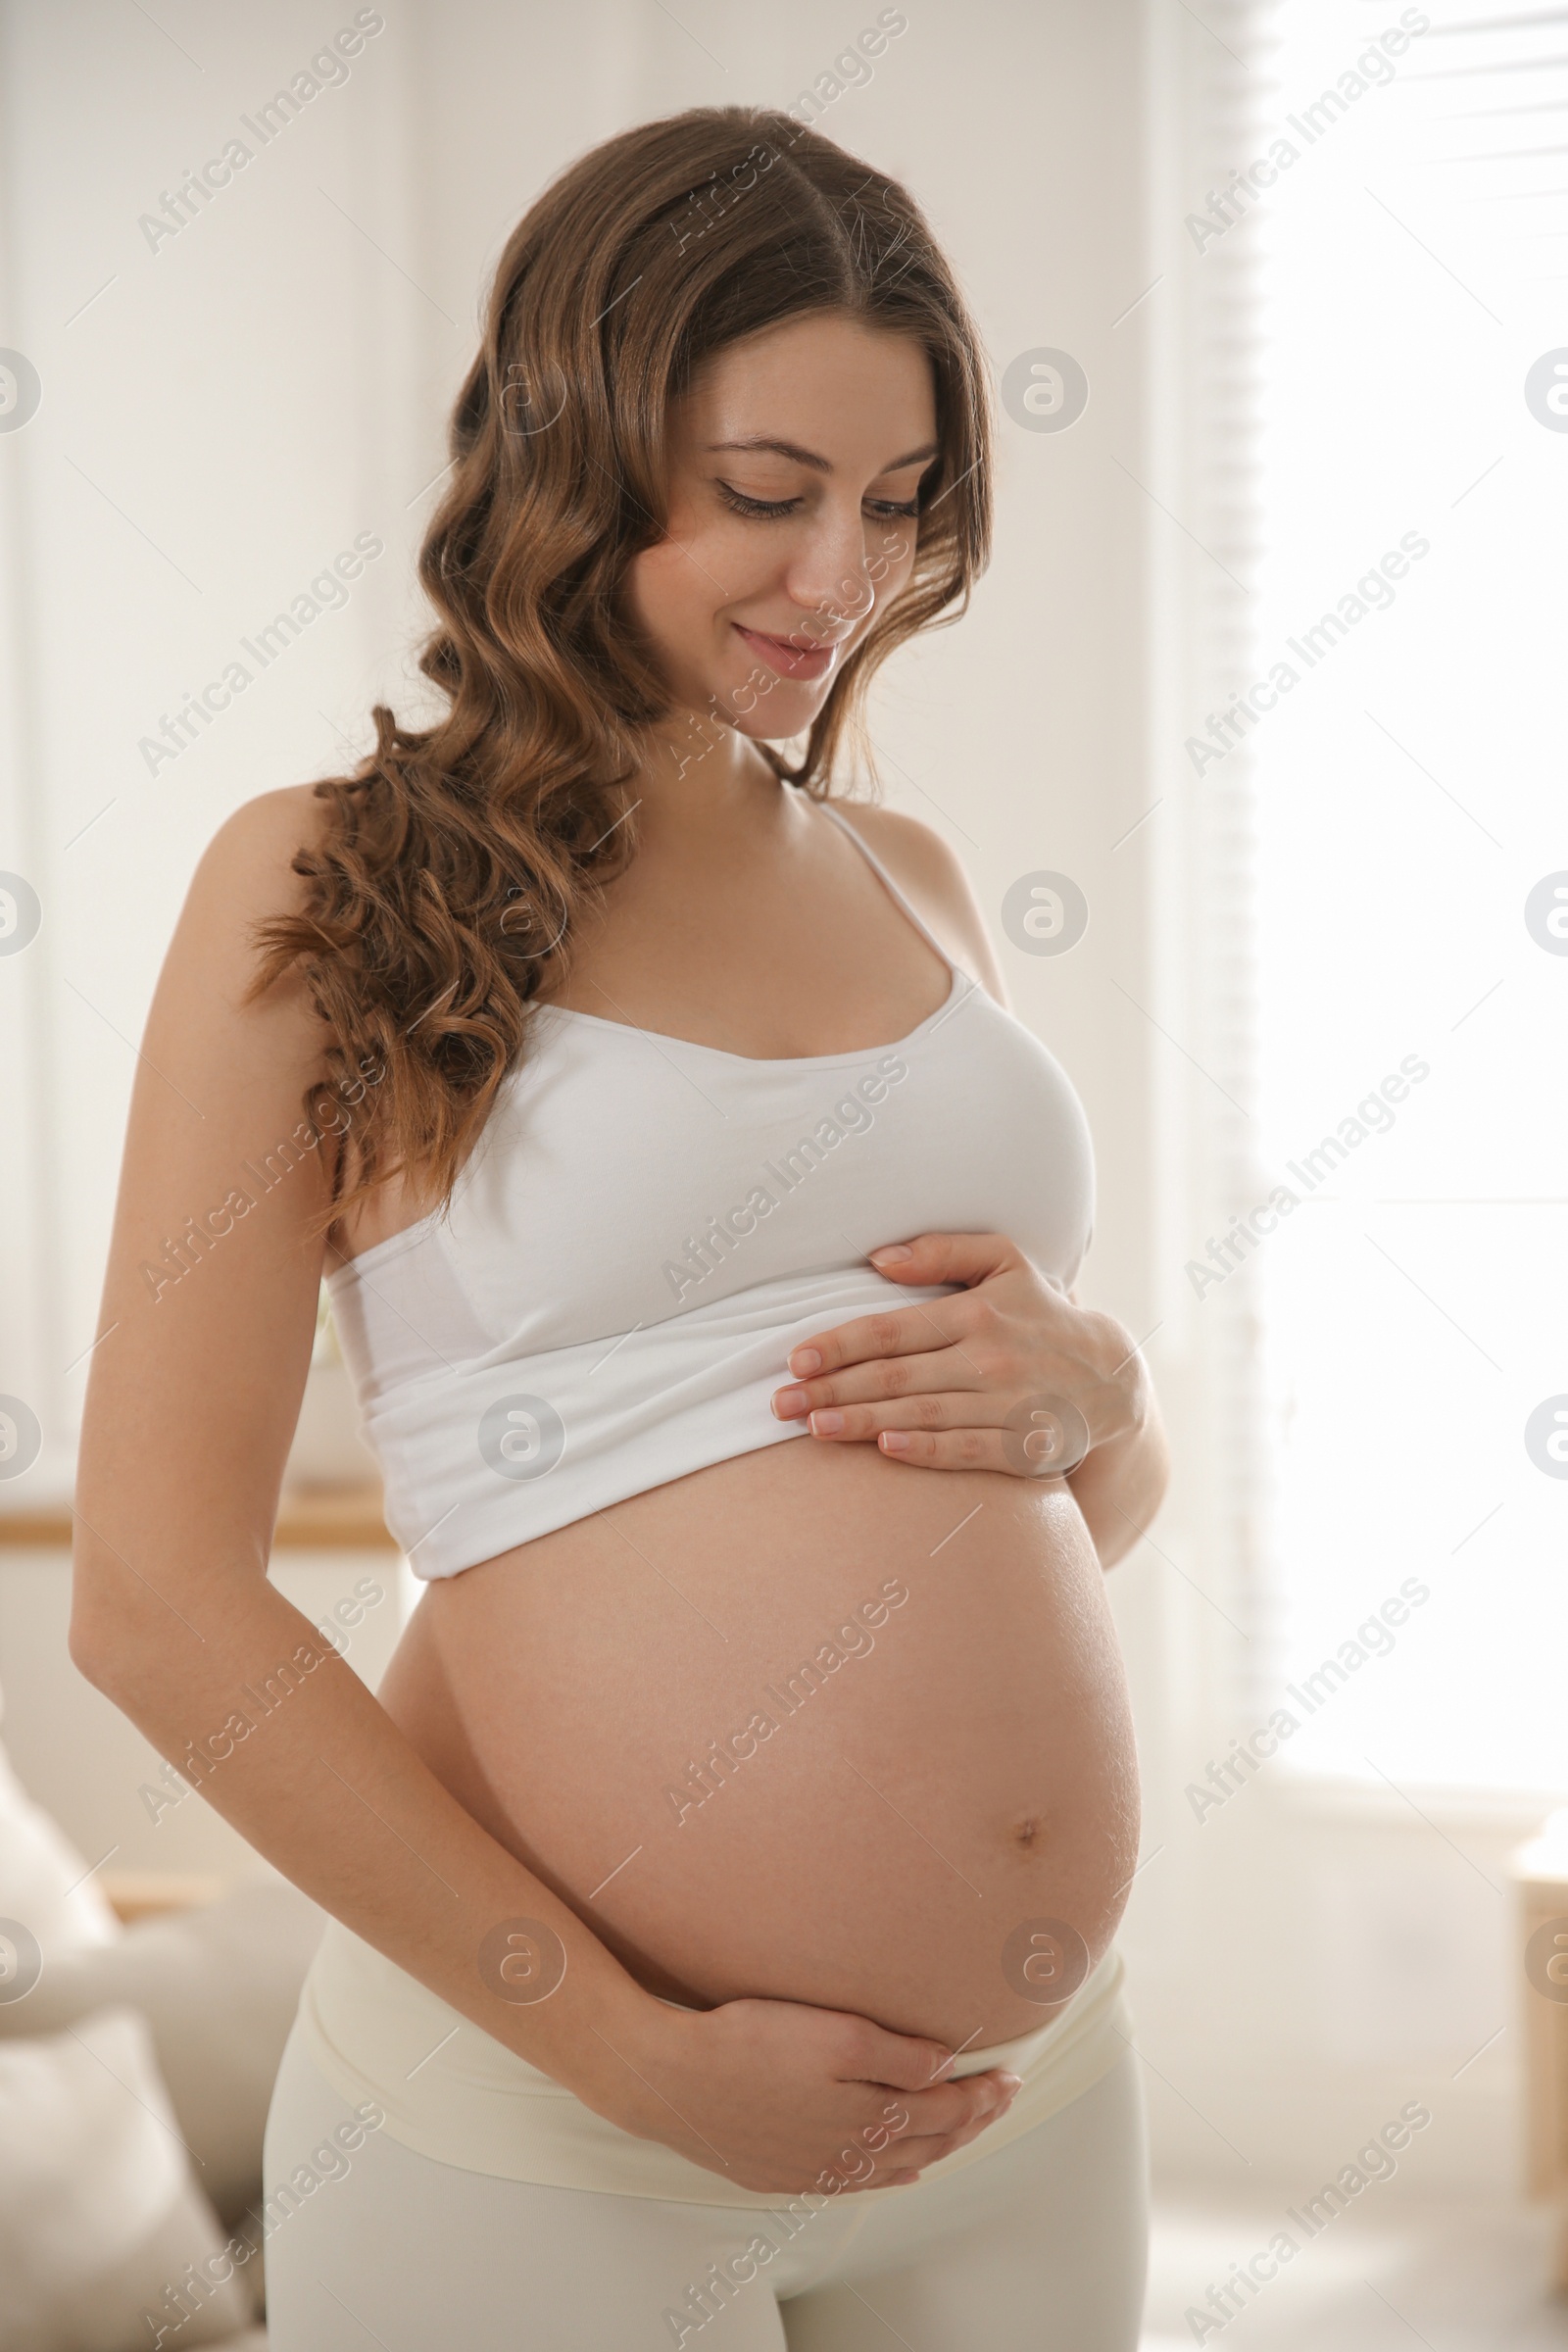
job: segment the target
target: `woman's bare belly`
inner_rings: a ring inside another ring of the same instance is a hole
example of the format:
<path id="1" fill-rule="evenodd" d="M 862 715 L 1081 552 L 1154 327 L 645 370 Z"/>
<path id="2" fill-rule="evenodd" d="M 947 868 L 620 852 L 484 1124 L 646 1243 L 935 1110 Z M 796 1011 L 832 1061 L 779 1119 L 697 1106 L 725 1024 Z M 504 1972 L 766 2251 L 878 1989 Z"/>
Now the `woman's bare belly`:
<path id="1" fill-rule="evenodd" d="M 869 1446 L 827 1446 L 803 1437 L 714 1465 L 427 1588 L 380 1690 L 400 1727 L 461 1802 L 567 1903 L 650 1991 L 700 2008 L 748 1994 L 863 2013 L 890 2028 L 979 2048 L 1031 2032 L 1050 2019 L 1050 1949 L 1023 1975 L 1031 1922 L 1064 1922 L 1097 1960 L 1112 1937 L 1136 1862 L 1137 1768 L 1124 1676 L 1094 1549 L 1069 1490 L 985 1472 L 928 1473 L 892 1463 Z"/>

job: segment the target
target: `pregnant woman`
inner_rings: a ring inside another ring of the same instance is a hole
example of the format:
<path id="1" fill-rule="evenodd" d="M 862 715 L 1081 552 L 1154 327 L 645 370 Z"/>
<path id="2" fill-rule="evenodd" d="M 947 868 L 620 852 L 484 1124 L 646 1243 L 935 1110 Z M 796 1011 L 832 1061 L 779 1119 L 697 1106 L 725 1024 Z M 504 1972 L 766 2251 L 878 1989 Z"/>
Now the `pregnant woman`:
<path id="1" fill-rule="evenodd" d="M 1072 1297 L 1093 1218 L 1090 1136 L 1064 1072 L 1010 1012 L 977 906 L 944 843 L 914 820 L 829 794 L 869 679 L 892 649 L 962 606 L 987 550 L 991 471 L 985 366 L 951 273 L 905 191 L 784 115 L 701 110 L 617 136 L 564 172 L 513 234 L 453 422 L 450 479 L 419 566 L 438 620 L 421 664 L 440 700 L 421 728 L 376 710 L 376 747 L 352 778 L 263 794 L 223 825 L 199 866 L 155 997 L 131 1118 L 80 1472 L 74 1658 L 248 1839 L 330 1914 L 275 2089 L 266 2159 L 273 2351 L 741 2348 L 1127 2352 L 1138 2336 L 1144 2256 L 1143 2129 L 1112 1939 L 1137 1861 L 1137 1776 L 1125 1686 L 1102 1580 L 1158 1507 L 1166 1454 L 1146 1370 L 1126 1330 Z M 396 1536 L 426 1588 L 376 1697 L 267 1579 L 270 1543 L 324 1276 Z"/>

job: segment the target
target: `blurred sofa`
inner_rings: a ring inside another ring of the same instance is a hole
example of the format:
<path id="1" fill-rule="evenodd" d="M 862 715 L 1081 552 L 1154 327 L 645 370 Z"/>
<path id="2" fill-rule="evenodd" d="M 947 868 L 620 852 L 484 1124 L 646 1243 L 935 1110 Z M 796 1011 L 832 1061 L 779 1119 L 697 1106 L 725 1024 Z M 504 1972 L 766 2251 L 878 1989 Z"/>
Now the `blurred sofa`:
<path id="1" fill-rule="evenodd" d="M 140 1890 L 122 1918 L 81 1856 L 22 1788 L 0 1746 L 0 2352 L 126 2352 L 222 2342 L 239 2352 L 265 2345 L 262 2229 L 246 2217 L 262 2200 L 262 2142 L 273 2078 L 323 1919 L 318 1908 L 280 1878 L 264 1876 L 191 1907 L 172 1908 L 188 1889 Z"/>

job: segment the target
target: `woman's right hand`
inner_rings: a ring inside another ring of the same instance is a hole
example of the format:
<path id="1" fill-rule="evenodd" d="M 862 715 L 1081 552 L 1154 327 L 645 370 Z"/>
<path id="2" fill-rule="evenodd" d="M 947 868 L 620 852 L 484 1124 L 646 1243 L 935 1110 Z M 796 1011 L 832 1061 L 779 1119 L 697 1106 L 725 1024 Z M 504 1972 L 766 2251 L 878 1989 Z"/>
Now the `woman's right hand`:
<path id="1" fill-rule="evenodd" d="M 736 2185 L 765 2193 L 843 2192 L 910 2182 L 927 2166 L 963 2145 L 1007 2110 L 1020 2079 L 1000 2069 L 948 2080 L 954 2053 L 943 2043 L 887 2030 L 863 2016 L 770 1998 L 740 1998 L 702 2012 L 664 2007 L 651 2048 L 639 2060 L 640 2092 L 612 2117 L 622 2128 L 662 2142 Z"/>

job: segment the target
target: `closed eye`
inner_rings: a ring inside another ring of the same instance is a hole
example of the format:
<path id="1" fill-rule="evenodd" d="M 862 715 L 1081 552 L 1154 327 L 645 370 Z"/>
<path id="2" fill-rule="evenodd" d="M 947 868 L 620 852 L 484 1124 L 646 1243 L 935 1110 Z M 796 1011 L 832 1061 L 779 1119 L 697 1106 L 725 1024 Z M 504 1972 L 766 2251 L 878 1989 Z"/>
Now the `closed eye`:
<path id="1" fill-rule="evenodd" d="M 755 518 L 769 519 L 782 517 L 799 511 L 804 502 L 800 497 L 774 502 L 760 500 L 741 492 L 720 478 L 716 485 L 723 500 L 735 513 Z M 918 498 L 905 502 L 866 500 L 866 510 L 880 519 L 895 517 L 915 518 L 918 514 Z"/>
<path id="2" fill-rule="evenodd" d="M 767 518 L 779 517 L 798 511 L 804 502 L 799 497 L 777 502 L 762 501 L 746 495 L 721 479 L 716 484 L 725 503 L 736 513 L 753 517 Z"/>

